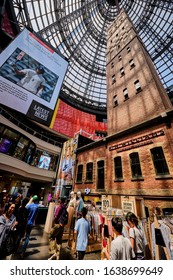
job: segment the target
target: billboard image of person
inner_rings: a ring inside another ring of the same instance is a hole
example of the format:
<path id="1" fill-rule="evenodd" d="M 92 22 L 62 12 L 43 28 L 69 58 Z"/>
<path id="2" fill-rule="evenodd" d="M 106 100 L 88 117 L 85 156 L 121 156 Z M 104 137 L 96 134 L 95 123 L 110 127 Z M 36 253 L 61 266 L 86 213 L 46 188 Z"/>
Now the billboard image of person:
<path id="1" fill-rule="evenodd" d="M 0 75 L 5 78 L 19 86 L 27 90 L 48 102 L 50 102 L 54 89 L 58 81 L 58 76 L 50 70 L 45 67 L 37 61 L 20 49 L 18 47 L 12 54 L 5 62 L 0 68 Z"/>
<path id="2" fill-rule="evenodd" d="M 58 172 L 57 180 L 55 188 L 55 195 L 57 198 L 62 195 L 61 194 L 63 186 L 72 185 L 73 180 L 74 176 L 74 171 L 76 158 L 76 154 L 75 152 L 77 147 L 78 141 L 78 134 L 76 137 L 69 140 L 64 143 L 61 156 Z"/>
<path id="3" fill-rule="evenodd" d="M 49 169 L 49 167 L 51 159 L 50 157 L 43 155 L 41 155 L 39 160 L 38 167 L 41 168 L 45 169 Z"/>
<path id="4" fill-rule="evenodd" d="M 36 121 L 48 126 L 50 125 L 61 87 L 68 67 L 68 62 L 66 58 L 49 44 L 35 32 L 28 29 L 24 28 L 14 40 L 4 49 L 0 55 L 0 94 L 1 104 L 20 112 L 24 114 L 28 117 Z"/>
<path id="5" fill-rule="evenodd" d="M 44 69 L 41 67 L 37 67 L 36 70 L 30 69 L 25 69 L 19 70 L 15 67 L 17 66 L 15 64 L 13 67 L 16 74 L 16 75 L 20 75 L 23 76 L 23 77 L 18 84 L 19 85 L 20 85 L 26 89 L 37 95 L 41 97 L 42 92 L 45 87 L 45 80 L 43 76 L 44 72 Z"/>

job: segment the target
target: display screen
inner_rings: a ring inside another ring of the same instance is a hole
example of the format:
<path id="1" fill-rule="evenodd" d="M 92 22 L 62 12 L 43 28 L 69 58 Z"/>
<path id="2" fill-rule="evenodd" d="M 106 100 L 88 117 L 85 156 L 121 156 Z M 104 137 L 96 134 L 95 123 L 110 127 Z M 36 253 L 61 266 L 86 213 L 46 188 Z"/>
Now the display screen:
<path id="1" fill-rule="evenodd" d="M 51 159 L 50 157 L 43 155 L 41 155 L 39 160 L 38 167 L 41 168 L 45 169 L 49 169 L 49 167 Z"/>
<path id="2" fill-rule="evenodd" d="M 22 113 L 35 120 L 48 126 L 50 125 L 53 113 L 59 94 L 63 80 L 67 70 L 68 64 L 67 59 L 58 54 L 54 49 L 41 39 L 34 32 L 30 32 L 28 29 L 24 29 L 12 42 L 0 55 L 0 95 L 1 103 Z"/>
<path id="3" fill-rule="evenodd" d="M 5 155 L 8 151 L 12 142 L 8 139 L 5 138 L 1 140 L 0 145 L 0 152 L 5 153 Z"/>

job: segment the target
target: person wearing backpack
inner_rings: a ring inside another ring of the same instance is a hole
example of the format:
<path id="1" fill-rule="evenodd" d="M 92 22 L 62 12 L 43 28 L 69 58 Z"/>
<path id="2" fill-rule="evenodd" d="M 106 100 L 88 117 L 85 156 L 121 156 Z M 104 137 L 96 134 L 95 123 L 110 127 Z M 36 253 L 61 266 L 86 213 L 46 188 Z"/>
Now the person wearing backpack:
<path id="1" fill-rule="evenodd" d="M 64 228 L 65 226 L 68 222 L 68 216 L 67 207 L 65 203 L 66 202 L 66 198 L 62 197 L 61 199 L 60 197 L 60 204 L 56 209 L 53 221 L 52 228 L 49 234 L 49 252 L 50 258 L 48 259 L 55 259 L 55 257 L 58 261 L 59 257 L 62 243 L 63 232 L 64 234 Z"/>

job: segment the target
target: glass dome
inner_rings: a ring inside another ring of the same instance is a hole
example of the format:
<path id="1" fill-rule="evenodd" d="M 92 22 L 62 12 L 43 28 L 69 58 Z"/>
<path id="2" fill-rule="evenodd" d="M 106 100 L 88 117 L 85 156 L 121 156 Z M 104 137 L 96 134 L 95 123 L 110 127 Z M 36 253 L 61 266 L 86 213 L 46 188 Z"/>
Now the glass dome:
<path id="1" fill-rule="evenodd" d="M 172 47 L 173 37 L 173 2 L 169 0 L 97 0 L 13 0 L 12 5 L 17 22 L 21 30 L 26 26 L 28 26 L 38 33 L 54 47 L 58 49 L 63 55 L 69 59 L 69 66 L 62 88 L 60 95 L 61 99 L 81 110 L 99 115 L 106 116 L 106 30 L 123 7 L 131 19 L 140 37 L 149 53 L 164 86 L 168 90 L 173 85 L 173 51 Z"/>

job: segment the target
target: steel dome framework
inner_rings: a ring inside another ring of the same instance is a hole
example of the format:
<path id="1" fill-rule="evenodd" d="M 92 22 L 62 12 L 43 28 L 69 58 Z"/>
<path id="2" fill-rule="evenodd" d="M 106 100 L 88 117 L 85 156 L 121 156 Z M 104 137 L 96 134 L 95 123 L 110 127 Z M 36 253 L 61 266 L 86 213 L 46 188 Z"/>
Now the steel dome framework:
<path id="1" fill-rule="evenodd" d="M 72 105 L 84 111 L 98 115 L 106 116 L 106 29 L 112 22 L 123 7 L 131 19 L 140 37 L 149 53 L 164 86 L 168 91 L 173 85 L 173 1 L 171 0 L 79 0 L 11 0 L 11 8 L 14 9 L 15 20 L 20 30 L 27 26 L 31 28 L 69 59 L 69 67 L 60 94 L 60 98 Z"/>

